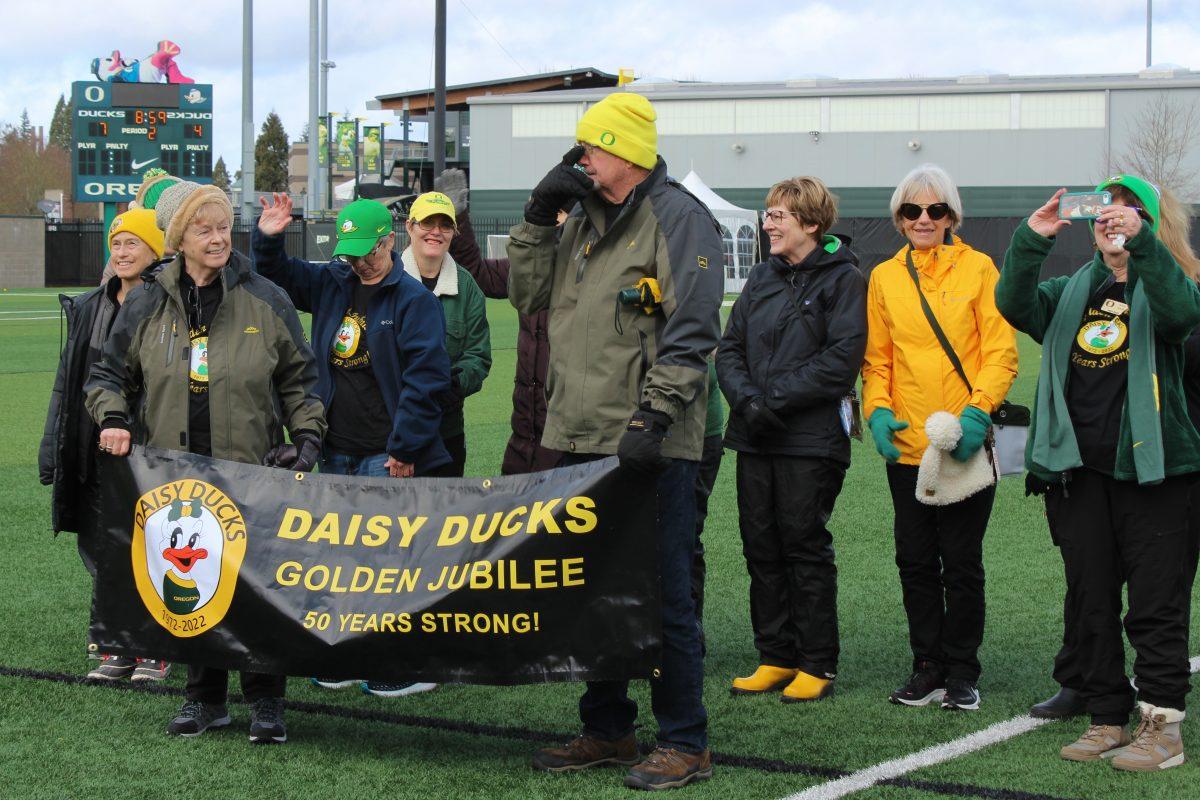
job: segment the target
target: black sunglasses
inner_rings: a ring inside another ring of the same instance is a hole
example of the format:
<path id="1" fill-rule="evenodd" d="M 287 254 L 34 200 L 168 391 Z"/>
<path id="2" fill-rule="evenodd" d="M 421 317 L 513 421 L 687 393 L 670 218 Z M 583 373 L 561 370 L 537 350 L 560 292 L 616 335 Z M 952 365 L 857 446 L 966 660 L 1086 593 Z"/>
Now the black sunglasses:
<path id="1" fill-rule="evenodd" d="M 898 211 L 901 216 L 910 221 L 917 221 L 921 216 L 923 211 L 926 212 L 931 220 L 936 221 L 946 217 L 950 212 L 950 208 L 948 204 L 943 202 L 933 204 L 921 205 L 910 203 L 902 203 L 899 207 Z"/>

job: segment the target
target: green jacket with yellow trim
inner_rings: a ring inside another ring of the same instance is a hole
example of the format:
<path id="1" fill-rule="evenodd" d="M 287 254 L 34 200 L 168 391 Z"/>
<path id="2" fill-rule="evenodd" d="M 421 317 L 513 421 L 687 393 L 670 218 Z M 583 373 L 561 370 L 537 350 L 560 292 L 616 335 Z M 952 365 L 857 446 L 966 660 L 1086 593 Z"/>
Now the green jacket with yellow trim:
<path id="1" fill-rule="evenodd" d="M 723 251 L 719 227 L 707 208 L 669 176 L 661 157 L 647 178 L 632 191 L 610 227 L 606 225 L 603 201 L 593 192 L 574 210 L 560 229 L 523 223 L 512 228 L 509 244 L 509 299 L 518 310 L 528 314 L 549 308 L 550 363 L 547 384 L 547 420 L 542 442 L 545 447 L 573 453 L 614 454 L 631 415 L 642 402 L 667 415 L 674 421 L 663 444 L 664 456 L 694 460 L 700 457 L 706 424 L 708 357 L 720 335 L 719 309 L 723 296 Z M 649 316 L 637 307 L 617 306 L 617 294 L 645 277 L 656 278 L 662 291 L 661 305 Z"/>
<path id="2" fill-rule="evenodd" d="M 286 425 L 293 438 L 302 431 L 323 439 L 326 428 L 323 405 L 315 393 L 316 365 L 291 301 L 280 287 L 251 271 L 249 260 L 235 250 L 220 274 L 224 294 L 209 330 L 209 403 L 212 456 L 216 458 L 258 464 L 269 449 L 281 442 L 281 425 Z M 189 365 L 188 319 L 179 284 L 182 257 L 174 259 L 127 296 L 84 389 L 88 411 L 99 425 L 109 418 L 124 419 L 134 429 L 136 442 L 163 449 L 189 450 Z"/>

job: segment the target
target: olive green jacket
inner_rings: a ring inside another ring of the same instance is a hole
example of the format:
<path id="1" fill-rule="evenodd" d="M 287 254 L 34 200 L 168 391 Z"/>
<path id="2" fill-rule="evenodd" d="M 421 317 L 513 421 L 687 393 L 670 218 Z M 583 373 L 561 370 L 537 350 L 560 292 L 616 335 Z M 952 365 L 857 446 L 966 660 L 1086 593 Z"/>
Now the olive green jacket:
<path id="1" fill-rule="evenodd" d="M 706 207 L 666 173 L 666 164 L 660 157 L 653 172 L 630 193 L 610 229 L 606 226 L 603 203 L 595 192 L 579 204 L 560 229 L 523 223 L 512 228 L 508 249 L 510 302 L 523 314 L 549 309 L 550 361 L 547 382 L 547 420 L 541 444 L 548 448 L 575 453 L 614 454 L 632 413 L 644 402 L 674 421 L 663 444 L 664 456 L 694 460 L 700 457 L 706 424 L 708 357 L 720 337 L 719 310 L 723 295 L 723 252 L 719 227 Z M 656 278 L 662 293 L 661 305 L 650 315 L 635 307 L 616 305 L 619 290 L 632 287 L 643 277 Z"/>
<path id="2" fill-rule="evenodd" d="M 258 464 L 269 449 L 282 441 L 281 425 L 285 424 L 293 438 L 302 431 L 323 438 L 326 428 L 323 406 L 314 391 L 318 371 L 294 307 L 281 288 L 251 271 L 249 259 L 235 251 L 220 275 L 224 293 L 209 330 L 209 402 L 212 457 Z M 121 419 L 134 430 L 136 442 L 160 448 L 188 451 L 190 360 L 187 315 L 179 284 L 182 258 L 177 258 L 128 295 L 84 388 L 88 411 L 99 425 Z"/>

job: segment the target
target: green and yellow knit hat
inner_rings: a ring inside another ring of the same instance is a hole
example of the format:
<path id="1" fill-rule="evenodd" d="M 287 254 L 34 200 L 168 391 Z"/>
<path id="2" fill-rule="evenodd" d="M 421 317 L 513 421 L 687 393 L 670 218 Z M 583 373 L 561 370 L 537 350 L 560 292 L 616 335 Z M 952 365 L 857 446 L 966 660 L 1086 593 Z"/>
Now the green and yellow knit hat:
<path id="1" fill-rule="evenodd" d="M 643 96 L 627 92 L 614 92 L 587 109 L 577 124 L 576 141 L 594 145 L 627 161 L 647 169 L 653 169 L 657 161 L 657 144 L 656 113 L 650 102 Z"/>
<path id="2" fill-rule="evenodd" d="M 1150 219 L 1150 231 L 1157 233 L 1159 226 L 1160 202 L 1160 190 L 1151 183 L 1139 177 L 1127 174 L 1122 174 L 1113 176 L 1102 182 L 1095 188 L 1097 192 L 1108 190 L 1115 186 L 1120 186 L 1134 195 L 1141 205 L 1142 209 Z"/>
<path id="3" fill-rule="evenodd" d="M 179 183 L 181 179 L 160 168 L 152 168 L 143 173 L 143 181 L 130 207 L 139 207 L 153 210 L 162 192 L 170 186 Z"/>

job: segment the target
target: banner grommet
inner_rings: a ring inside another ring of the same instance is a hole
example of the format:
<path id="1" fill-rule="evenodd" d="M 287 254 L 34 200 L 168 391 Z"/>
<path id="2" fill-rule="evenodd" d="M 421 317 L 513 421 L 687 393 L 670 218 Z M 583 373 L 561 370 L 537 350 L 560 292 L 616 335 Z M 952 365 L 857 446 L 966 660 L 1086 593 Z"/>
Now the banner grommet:
<path id="1" fill-rule="evenodd" d="M 305 473 L 301 472 L 296 472 L 294 476 L 296 481 L 303 481 L 305 477 Z"/>
<path id="2" fill-rule="evenodd" d="M 482 488 L 486 489 L 490 489 L 492 487 L 492 483 L 491 479 L 484 479 L 482 483 Z"/>

